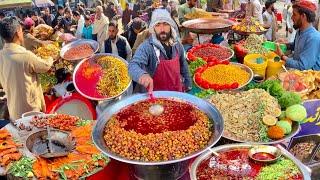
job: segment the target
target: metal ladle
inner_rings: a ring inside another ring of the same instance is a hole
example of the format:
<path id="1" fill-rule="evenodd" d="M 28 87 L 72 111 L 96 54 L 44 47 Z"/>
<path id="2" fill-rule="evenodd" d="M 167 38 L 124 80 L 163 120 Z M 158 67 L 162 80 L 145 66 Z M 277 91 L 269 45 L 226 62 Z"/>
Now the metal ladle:
<path id="1" fill-rule="evenodd" d="M 164 111 L 164 107 L 162 105 L 158 104 L 155 103 L 155 99 L 153 95 L 153 92 L 152 91 L 148 91 L 148 93 L 149 99 L 152 104 L 149 108 L 149 113 L 153 115 L 153 116 L 157 116 L 161 115 Z"/>

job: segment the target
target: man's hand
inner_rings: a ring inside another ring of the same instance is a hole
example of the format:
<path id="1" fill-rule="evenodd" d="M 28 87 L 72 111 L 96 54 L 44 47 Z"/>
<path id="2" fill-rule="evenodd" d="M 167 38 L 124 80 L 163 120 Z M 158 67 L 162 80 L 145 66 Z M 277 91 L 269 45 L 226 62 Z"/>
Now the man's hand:
<path id="1" fill-rule="evenodd" d="M 280 47 L 280 44 L 278 43 L 276 43 L 276 49 L 275 53 L 281 57 L 284 55 Z"/>
<path id="2" fill-rule="evenodd" d="M 140 84 L 146 88 L 149 92 L 153 91 L 153 80 L 149 74 L 143 74 L 139 79 L 139 84 Z"/>

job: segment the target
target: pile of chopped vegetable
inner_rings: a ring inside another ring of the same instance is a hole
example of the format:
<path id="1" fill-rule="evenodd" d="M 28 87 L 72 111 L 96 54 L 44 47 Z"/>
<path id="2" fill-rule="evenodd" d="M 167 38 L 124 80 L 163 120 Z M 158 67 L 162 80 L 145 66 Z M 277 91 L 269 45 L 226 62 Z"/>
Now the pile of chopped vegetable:
<path id="1" fill-rule="evenodd" d="M 48 92 L 53 86 L 57 84 L 57 79 L 54 74 L 46 73 L 41 73 L 39 74 L 38 74 L 40 82 L 42 89 L 44 92 Z"/>
<path id="2" fill-rule="evenodd" d="M 292 160 L 284 158 L 280 158 L 277 162 L 277 163 L 266 166 L 262 168 L 258 176 L 257 177 L 258 180 L 274 180 L 289 179 L 301 174 L 299 169 L 298 168 L 293 162 Z"/>
<path id="3" fill-rule="evenodd" d="M 196 96 L 200 98 L 207 98 L 211 95 L 216 94 L 216 92 L 212 90 L 208 89 L 210 90 L 204 90 L 197 93 L 195 93 L 195 97 Z"/>
<path id="4" fill-rule="evenodd" d="M 281 108 L 285 110 L 286 108 L 296 104 L 298 104 L 302 103 L 301 97 L 297 94 L 293 92 L 289 92 L 284 90 L 279 80 L 267 80 L 261 83 L 253 83 L 249 84 L 246 88 L 247 90 L 252 89 L 258 88 L 259 89 L 263 89 L 270 93 L 270 94 L 278 99 L 278 103 L 280 104 Z"/>
<path id="5" fill-rule="evenodd" d="M 197 60 L 190 62 L 189 67 L 190 72 L 192 76 L 193 76 L 197 68 L 201 67 L 202 65 L 206 64 L 206 61 L 202 60 L 201 58 L 197 58 Z"/>
<path id="6" fill-rule="evenodd" d="M 25 178 L 25 179 L 33 177 L 34 175 L 32 171 L 32 166 L 35 161 L 34 159 L 27 157 L 22 157 L 21 159 L 13 163 L 10 167 L 8 172 L 14 176 L 17 177 Z"/>

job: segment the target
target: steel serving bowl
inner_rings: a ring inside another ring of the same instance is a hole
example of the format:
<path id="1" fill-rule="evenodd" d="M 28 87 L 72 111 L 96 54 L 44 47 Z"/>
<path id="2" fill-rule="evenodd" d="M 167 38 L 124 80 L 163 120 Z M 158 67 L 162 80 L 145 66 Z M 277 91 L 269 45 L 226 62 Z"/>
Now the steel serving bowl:
<path id="1" fill-rule="evenodd" d="M 233 50 L 230 48 L 223 46 L 220 45 L 221 48 L 225 48 L 226 49 L 230 52 L 231 52 L 231 55 L 227 58 L 220 61 L 224 61 L 228 60 L 229 61 L 234 55 L 234 50 Z M 189 52 L 187 52 L 186 57 L 188 62 L 192 62 L 192 61 L 188 59 L 188 56 Z M 200 56 L 199 58 L 201 58 Z"/>
<path id="2" fill-rule="evenodd" d="M 214 125 L 212 128 L 213 134 L 206 147 L 191 154 L 182 158 L 173 160 L 163 161 L 155 162 L 157 161 L 150 162 L 146 162 L 142 161 L 132 160 L 122 157 L 117 154 L 113 152 L 106 146 L 104 138 L 104 130 L 106 125 L 112 116 L 117 113 L 122 109 L 126 107 L 149 98 L 148 94 L 138 94 L 128 97 L 126 97 L 105 109 L 99 118 L 93 130 L 93 141 L 99 150 L 106 155 L 112 158 L 125 163 L 133 164 L 135 169 L 135 175 L 140 178 L 147 179 L 177 179 L 183 175 L 187 170 L 188 166 L 190 162 L 189 160 L 199 155 L 204 152 L 209 148 L 216 144 L 221 137 L 223 130 L 224 123 L 221 115 L 219 111 L 213 105 L 206 101 L 189 94 L 179 92 L 169 91 L 154 91 L 154 98 L 167 98 L 179 101 L 190 103 L 208 115 L 208 116 Z"/>
<path id="3" fill-rule="evenodd" d="M 237 91 L 241 90 L 252 81 L 253 77 L 253 71 L 247 66 L 243 64 L 232 62 L 230 62 L 230 64 L 238 66 L 242 69 L 249 73 L 249 77 L 248 81 L 244 84 L 235 89 L 227 90 L 222 90 L 222 92 L 225 91 Z M 203 90 L 205 90 L 205 89 L 198 85 L 196 81 L 195 80 L 195 74 L 193 77 L 193 80 L 196 86 Z"/>
<path id="4" fill-rule="evenodd" d="M 77 65 L 75 69 L 74 70 L 73 75 L 74 85 L 77 91 L 78 92 L 83 96 L 89 99 L 97 101 L 109 101 L 117 98 L 123 94 L 128 90 L 132 83 L 132 80 L 129 82 L 125 89 L 118 94 L 114 96 L 108 97 L 99 98 L 97 97 L 93 97 L 87 94 L 83 93 L 77 84 L 78 83 L 76 80 L 77 78 L 76 74 L 83 63 L 91 59 L 91 58 L 94 59 L 105 56 L 111 56 L 116 58 L 120 60 L 126 64 L 126 66 L 128 66 L 128 62 L 119 56 L 113 54 L 105 53 L 98 53 L 89 58 L 84 59 L 79 63 Z"/>
<path id="5" fill-rule="evenodd" d="M 229 150 L 240 148 L 246 148 L 250 149 L 250 148 L 254 147 L 254 145 L 248 144 L 233 144 L 231 145 L 224 145 L 213 148 L 204 153 L 195 160 L 190 167 L 189 170 L 191 180 L 195 180 L 197 179 L 196 175 L 196 171 L 200 163 L 208 158 L 211 154 L 216 153 L 214 154 L 219 154 L 219 152 Z M 302 175 L 304 180 L 311 180 L 310 175 L 310 170 L 292 155 L 289 152 L 279 145 L 276 146 L 280 149 L 282 156 L 283 156 L 293 161 L 294 163 L 299 169 Z"/>
<path id="6" fill-rule="evenodd" d="M 200 34 L 212 34 L 216 33 L 225 32 L 229 31 L 234 24 L 234 22 L 233 21 L 221 18 L 212 18 L 214 19 L 208 18 L 210 19 L 202 18 L 198 18 L 200 19 L 195 19 L 186 21 L 182 23 L 182 26 L 188 30 L 195 33 Z"/>
<path id="7" fill-rule="evenodd" d="M 64 59 L 70 61 L 78 61 L 82 59 L 87 58 L 91 56 L 97 52 L 98 52 L 99 48 L 99 43 L 97 41 L 86 39 L 80 39 L 71 42 L 63 46 L 60 52 L 60 56 Z M 89 44 L 93 50 L 93 54 L 91 54 L 85 57 L 77 57 L 72 59 L 68 59 L 64 56 L 67 51 L 77 46 L 81 45 L 84 44 Z"/>

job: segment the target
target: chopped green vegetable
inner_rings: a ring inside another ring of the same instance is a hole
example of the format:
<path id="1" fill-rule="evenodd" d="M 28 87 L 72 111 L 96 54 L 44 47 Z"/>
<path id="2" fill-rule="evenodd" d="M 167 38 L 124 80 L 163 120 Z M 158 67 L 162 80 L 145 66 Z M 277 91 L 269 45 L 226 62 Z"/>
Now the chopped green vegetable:
<path id="1" fill-rule="evenodd" d="M 57 80 L 54 74 L 45 73 L 42 73 L 38 74 L 38 75 L 40 82 L 41 85 L 43 90 L 44 91 L 46 92 L 47 91 L 55 85 L 56 85 L 57 81 Z"/>
<path id="2" fill-rule="evenodd" d="M 63 165 L 58 169 L 53 171 L 60 173 L 59 174 L 61 179 L 66 180 L 68 179 L 65 173 L 65 170 L 71 170 L 69 169 L 75 170 L 79 165 L 78 163 L 85 161 L 83 160 L 80 160 L 76 161 L 71 162 L 73 163 Z"/>
<path id="3" fill-rule="evenodd" d="M 31 158 L 27 157 L 22 157 L 21 159 L 13 163 L 10 167 L 8 171 L 11 174 L 16 177 L 29 178 L 32 174 L 33 176 L 32 170 L 33 162 L 34 164 L 35 160 Z"/>
<path id="4" fill-rule="evenodd" d="M 196 69 L 205 64 L 206 64 L 206 61 L 205 61 L 200 58 L 199 58 L 196 60 L 191 62 L 189 65 L 190 72 L 193 77 L 194 74 Z"/>
<path id="5" fill-rule="evenodd" d="M 93 154 L 92 156 L 92 160 L 95 161 L 104 160 L 106 162 L 110 161 L 108 160 L 110 159 L 106 156 L 102 154 Z"/>
<path id="6" fill-rule="evenodd" d="M 196 96 L 200 98 L 207 98 L 211 95 L 216 94 L 216 92 L 215 91 L 208 89 L 210 90 L 199 91 L 201 92 L 195 93 L 195 97 Z"/>
<path id="7" fill-rule="evenodd" d="M 81 126 L 85 126 L 91 123 L 93 121 L 91 120 L 79 120 L 78 122 L 77 120 L 76 126 L 80 127 Z"/>
<path id="8" fill-rule="evenodd" d="M 267 80 L 262 83 L 258 84 L 259 83 L 251 83 L 246 87 L 246 91 L 247 90 L 258 88 L 266 90 L 271 95 L 276 98 L 277 98 L 278 102 L 283 110 L 284 110 L 288 107 L 295 104 L 299 104 L 303 101 L 301 101 L 301 97 L 297 94 L 293 92 L 288 92 L 284 90 L 279 80 Z"/>
<path id="9" fill-rule="evenodd" d="M 258 175 L 256 179 L 259 180 L 272 180 L 289 179 L 301 173 L 297 166 L 289 159 L 283 158 L 282 156 L 276 163 L 263 167 Z"/>
<path id="10" fill-rule="evenodd" d="M 260 105 L 259 105 L 257 113 L 259 113 L 259 114 L 258 118 L 260 119 L 259 124 L 259 129 L 260 127 L 259 134 L 260 140 L 263 142 L 269 142 L 270 140 L 267 134 L 267 126 L 263 123 L 262 119 L 264 115 L 265 108 L 265 104 L 264 103 L 260 103 Z"/>

